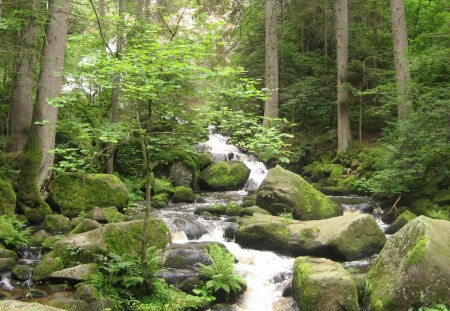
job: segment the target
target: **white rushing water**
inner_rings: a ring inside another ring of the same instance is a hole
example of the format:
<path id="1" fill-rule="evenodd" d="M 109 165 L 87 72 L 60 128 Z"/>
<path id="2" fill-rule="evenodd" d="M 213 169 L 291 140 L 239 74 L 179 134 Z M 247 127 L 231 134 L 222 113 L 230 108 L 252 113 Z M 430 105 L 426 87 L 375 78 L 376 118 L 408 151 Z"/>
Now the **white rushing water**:
<path id="1" fill-rule="evenodd" d="M 255 192 L 266 176 L 268 171 L 264 163 L 260 161 L 255 157 L 244 153 L 235 146 L 227 143 L 228 138 L 219 134 L 209 134 L 209 140 L 203 143 L 199 144 L 199 150 L 205 152 L 210 152 L 215 162 L 237 160 L 243 162 L 251 170 L 250 175 L 245 185 L 243 190 L 253 192 Z"/>

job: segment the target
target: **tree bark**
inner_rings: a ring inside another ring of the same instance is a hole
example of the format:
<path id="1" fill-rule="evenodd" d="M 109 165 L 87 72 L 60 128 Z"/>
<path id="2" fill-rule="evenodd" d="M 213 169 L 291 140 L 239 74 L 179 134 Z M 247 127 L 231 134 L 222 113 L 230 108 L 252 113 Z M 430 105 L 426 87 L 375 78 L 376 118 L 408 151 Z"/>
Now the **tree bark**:
<path id="1" fill-rule="evenodd" d="M 265 70 L 266 87 L 270 93 L 269 99 L 265 103 L 263 126 L 267 127 L 271 127 L 271 118 L 278 118 L 278 60 L 277 37 L 277 21 L 276 0 L 266 0 L 265 15 L 265 48 L 266 72 Z"/>
<path id="2" fill-rule="evenodd" d="M 3 5 L 2 0 L 0 0 L 0 19 L 2 17 Z"/>
<path id="3" fill-rule="evenodd" d="M 145 0 L 144 9 L 144 15 L 146 20 L 150 22 L 151 21 L 153 17 L 152 18 L 151 5 L 151 0 Z"/>
<path id="4" fill-rule="evenodd" d="M 39 0 L 33 0 L 30 5 L 29 10 L 34 12 L 30 17 L 28 22 L 22 30 L 19 41 L 19 61 L 13 83 L 9 111 L 9 123 L 10 141 L 8 145 L 10 151 L 15 152 L 21 152 L 25 145 L 29 133 L 31 129 L 33 113 L 33 90 L 35 81 L 36 59 L 37 47 L 38 23 L 36 15 L 39 7 Z"/>
<path id="5" fill-rule="evenodd" d="M 112 124 L 118 122 L 120 103 L 120 85 L 121 83 L 120 74 L 115 77 L 115 85 L 112 91 L 111 98 L 111 102 L 110 123 Z M 125 10 L 125 0 L 119 0 L 119 23 L 117 31 L 116 58 L 120 59 L 124 43 L 124 39 L 122 33 L 123 18 Z M 115 147 L 111 142 L 108 147 L 108 158 L 106 166 L 106 172 L 111 174 L 114 170 L 114 157 Z"/>
<path id="6" fill-rule="evenodd" d="M 49 176 L 54 159 L 54 154 L 50 152 L 55 146 L 56 125 L 58 112 L 58 107 L 54 105 L 49 104 L 49 100 L 57 97 L 60 95 L 63 76 L 62 74 L 64 66 L 65 48 L 69 23 L 69 18 L 72 4 L 70 0 L 49 0 L 48 4 L 50 13 L 50 19 L 46 27 L 46 39 L 44 45 L 43 56 L 39 80 L 36 104 L 33 117 L 34 121 L 40 123 L 35 128 L 42 158 L 41 161 L 37 178 L 37 184 L 40 186 L 44 184 L 45 179 Z"/>
<path id="7" fill-rule="evenodd" d="M 403 0 L 390 0 L 390 4 L 392 16 L 392 23 L 393 41 L 394 55 L 396 79 L 397 83 L 398 111 L 398 116 L 401 117 L 406 114 L 411 101 L 411 95 L 410 88 L 411 78 L 408 59 L 407 59 L 406 55 L 408 47 L 405 12 Z"/>
<path id="8" fill-rule="evenodd" d="M 337 57 L 338 77 L 338 81 L 337 85 L 338 91 L 337 101 L 338 111 L 338 152 L 345 152 L 347 149 L 351 140 L 351 135 L 349 115 L 349 107 L 348 103 L 349 97 L 349 90 L 347 85 L 348 57 L 348 5 L 347 0 L 335 0 L 336 24 Z"/>
<path id="9" fill-rule="evenodd" d="M 136 17 L 138 21 L 142 21 L 144 18 L 144 0 L 137 0 L 136 15 Z"/>
<path id="10" fill-rule="evenodd" d="M 106 14 L 106 7 L 105 0 L 99 0 L 99 15 L 101 18 L 105 18 Z"/>

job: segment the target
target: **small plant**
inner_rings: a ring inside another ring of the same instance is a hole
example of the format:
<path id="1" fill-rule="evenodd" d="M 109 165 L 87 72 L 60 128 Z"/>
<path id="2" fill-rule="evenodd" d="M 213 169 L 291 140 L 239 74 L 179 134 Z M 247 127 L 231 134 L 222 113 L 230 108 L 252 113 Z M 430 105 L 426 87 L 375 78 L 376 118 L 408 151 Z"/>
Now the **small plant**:
<path id="1" fill-rule="evenodd" d="M 433 307 L 427 307 L 423 306 L 418 309 L 418 311 L 449 311 L 449 309 L 446 305 L 442 304 L 439 304 Z M 414 309 L 415 308 L 411 307 L 407 310 L 409 311 L 413 311 Z"/>
<path id="2" fill-rule="evenodd" d="M 17 248 L 29 244 L 30 234 L 30 228 L 24 228 L 24 223 L 12 216 L 2 215 L 4 216 L 0 216 L 0 242 L 1 242 L 7 245 L 12 246 Z"/>
<path id="3" fill-rule="evenodd" d="M 285 212 L 280 213 L 279 216 L 280 217 L 287 219 L 293 219 L 293 216 L 291 212 L 283 211 Z"/>

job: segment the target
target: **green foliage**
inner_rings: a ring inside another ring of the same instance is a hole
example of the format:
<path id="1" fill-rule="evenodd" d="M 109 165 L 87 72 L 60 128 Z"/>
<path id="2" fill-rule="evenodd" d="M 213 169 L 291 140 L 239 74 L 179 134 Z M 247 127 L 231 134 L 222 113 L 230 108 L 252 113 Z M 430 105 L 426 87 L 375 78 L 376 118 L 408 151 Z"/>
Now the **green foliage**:
<path id="1" fill-rule="evenodd" d="M 448 311 L 449 309 L 446 305 L 442 304 L 437 304 L 436 306 L 432 307 L 427 307 L 423 306 L 418 309 L 418 311 Z M 407 310 L 409 311 L 413 311 L 414 309 L 415 308 L 411 307 Z"/>
<path id="2" fill-rule="evenodd" d="M 31 227 L 24 228 L 24 223 L 18 220 L 13 216 L 2 215 L 0 218 L 0 242 L 6 245 L 12 246 L 17 248 L 21 246 L 25 246 L 29 244 L 30 240 L 30 233 Z"/>
<path id="3" fill-rule="evenodd" d="M 208 293 L 213 296 L 217 295 L 221 291 L 225 292 L 225 299 L 228 300 L 230 294 L 238 293 L 246 283 L 242 277 L 234 274 L 234 257 L 224 248 L 216 244 L 212 244 L 207 246 L 206 252 L 212 261 L 212 264 L 208 266 L 201 264 L 200 276 L 207 280 L 205 287 Z M 201 294 L 203 290 L 197 290 L 196 293 Z"/>

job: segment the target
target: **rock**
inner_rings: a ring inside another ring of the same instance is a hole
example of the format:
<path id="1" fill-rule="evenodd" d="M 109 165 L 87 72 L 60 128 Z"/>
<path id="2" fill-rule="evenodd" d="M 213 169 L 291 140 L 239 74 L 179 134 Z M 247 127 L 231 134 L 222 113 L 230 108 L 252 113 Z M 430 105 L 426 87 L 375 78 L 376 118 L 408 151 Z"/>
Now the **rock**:
<path id="1" fill-rule="evenodd" d="M 211 189 L 217 191 L 225 191 L 238 190 L 243 188 L 250 174 L 250 170 L 243 162 L 237 161 L 233 161 L 229 162 L 221 162 L 215 163 L 203 170 L 200 177 L 201 185 L 208 189 Z"/>
<path id="2" fill-rule="evenodd" d="M 162 269 L 155 273 L 156 277 L 164 279 L 167 284 L 176 286 L 177 287 L 181 287 L 181 284 L 186 280 L 190 278 L 198 278 L 198 272 L 195 271 L 190 269 L 178 269 L 174 270 Z"/>
<path id="3" fill-rule="evenodd" d="M 360 203 L 362 204 L 358 204 L 358 209 L 360 213 L 372 214 L 374 210 L 374 206 L 372 204 L 368 203 Z"/>
<path id="4" fill-rule="evenodd" d="M 16 195 L 12 186 L 10 182 L 6 181 L 7 180 L 0 179 L 0 216 L 3 215 L 13 215 L 15 214 L 16 204 Z"/>
<path id="5" fill-rule="evenodd" d="M 94 220 L 100 223 L 108 223 L 108 220 L 106 215 L 104 211 L 99 207 L 94 207 L 90 213 L 89 215 L 90 219 Z"/>
<path id="6" fill-rule="evenodd" d="M 119 310 L 116 306 L 114 301 L 108 298 L 101 298 L 94 301 L 89 304 L 89 311 L 101 311 L 108 310 L 112 311 Z"/>
<path id="7" fill-rule="evenodd" d="M 88 303 L 100 298 L 100 296 L 98 290 L 92 285 L 88 283 L 80 283 L 76 285 L 76 290 L 74 296 L 75 299 L 86 301 Z"/>
<path id="8" fill-rule="evenodd" d="M 173 163 L 172 164 L 169 171 L 169 178 L 172 183 L 175 187 L 179 186 L 194 187 L 196 183 L 193 172 L 191 170 L 187 165 L 182 162 L 177 161 Z"/>
<path id="9" fill-rule="evenodd" d="M 166 252 L 163 266 L 164 268 L 179 269 L 191 269 L 198 270 L 199 266 L 197 265 L 200 263 L 206 265 L 210 265 L 212 262 L 208 255 L 205 252 L 203 247 L 194 247 L 195 244 L 186 245 L 184 244 L 172 244 L 169 250 Z"/>
<path id="10" fill-rule="evenodd" d="M 208 213 L 211 215 L 222 215 L 225 213 L 226 207 L 225 205 L 218 204 L 214 204 L 214 205 L 206 207 L 199 207 L 195 209 L 194 214 L 198 214 L 197 215 L 201 214 Z"/>
<path id="11" fill-rule="evenodd" d="M 225 237 L 227 241 L 233 241 L 235 237 L 235 233 L 237 229 L 237 225 L 228 225 L 224 230 L 224 237 Z"/>
<path id="12" fill-rule="evenodd" d="M 403 227 L 409 222 L 414 219 L 418 216 L 408 210 L 407 210 L 400 214 L 395 221 L 391 224 L 389 226 L 385 231 L 386 234 L 393 234 L 399 230 Z"/>
<path id="13" fill-rule="evenodd" d="M 369 293 L 368 300 L 369 310 L 384 311 L 394 311 L 407 310 L 409 306 L 433 306 L 440 303 L 450 306 L 450 269 L 449 262 L 450 246 L 449 242 L 450 230 L 450 221 L 430 219 L 424 216 L 420 216 L 411 221 L 395 234 L 391 236 L 366 276 Z"/>
<path id="14" fill-rule="evenodd" d="M 86 220 L 86 218 L 82 216 L 77 216 L 79 217 L 72 218 L 70 221 L 72 231 L 79 223 L 81 223 L 85 218 Z"/>
<path id="15" fill-rule="evenodd" d="M 323 194 L 310 185 L 300 176 L 278 166 L 269 171 L 266 177 L 258 190 L 256 200 L 256 205 L 267 210 L 274 215 L 278 215 L 284 212 L 292 212 L 294 218 L 304 220 L 324 219 L 341 215 L 343 215 L 339 205 L 331 201 Z"/>
<path id="16" fill-rule="evenodd" d="M 70 220 L 66 217 L 62 215 L 57 214 L 53 214 L 51 215 L 46 215 L 42 226 L 43 228 L 44 229 L 52 233 L 61 233 L 68 232 L 70 229 Z"/>
<path id="17" fill-rule="evenodd" d="M 83 233 L 77 234 L 63 238 L 57 242 L 55 246 L 56 256 L 63 258 L 74 257 L 70 255 L 75 249 L 77 252 L 78 260 L 83 263 L 88 263 L 94 261 L 96 254 L 105 254 L 109 252 L 113 252 L 117 254 L 128 254 L 132 256 L 139 256 L 141 248 L 141 239 L 143 227 L 143 220 L 137 220 L 135 221 L 123 222 L 111 224 L 107 224 L 100 228 Z M 164 248 L 171 240 L 170 234 L 166 225 L 161 219 L 150 218 L 148 229 L 148 247 L 154 246 L 158 249 Z"/>
<path id="18" fill-rule="evenodd" d="M 102 227 L 102 225 L 96 221 L 91 219 L 84 219 L 69 233 L 71 234 L 75 234 L 82 233 L 97 229 L 101 227 Z"/>
<path id="19" fill-rule="evenodd" d="M 53 298 L 47 302 L 47 305 L 53 307 L 59 308 L 64 310 L 75 311 L 88 311 L 89 309 L 89 305 L 85 301 L 69 298 Z"/>
<path id="20" fill-rule="evenodd" d="M 0 258 L 11 258 L 15 260 L 19 259 L 17 253 L 11 250 L 6 249 L 2 248 L 0 248 Z"/>
<path id="21" fill-rule="evenodd" d="M 292 295 L 293 290 L 292 287 L 292 282 L 290 282 L 284 289 L 282 293 L 282 297 L 291 297 Z"/>
<path id="22" fill-rule="evenodd" d="M 152 205 L 153 207 L 158 209 L 167 207 L 169 203 L 169 195 L 166 193 L 163 193 L 155 195 L 152 198 Z"/>
<path id="23" fill-rule="evenodd" d="M 298 311 L 299 309 L 296 302 L 291 298 L 278 298 L 277 300 L 273 302 L 272 307 L 272 311 Z"/>
<path id="24" fill-rule="evenodd" d="M 172 201 L 175 202 L 184 202 L 191 203 L 195 202 L 196 198 L 196 196 L 191 188 L 184 186 L 179 186 L 174 188 L 174 191 Z"/>
<path id="25" fill-rule="evenodd" d="M 51 273 L 48 277 L 50 278 L 67 280 L 76 281 L 86 281 L 90 279 L 92 275 L 96 273 L 98 265 L 94 263 L 89 264 L 84 264 L 69 268 L 58 271 Z"/>
<path id="26" fill-rule="evenodd" d="M 40 261 L 36 267 L 33 272 L 32 280 L 36 282 L 36 281 L 40 281 L 45 279 L 52 273 L 63 269 L 63 267 L 62 263 L 54 258 L 50 257 L 46 258 L 44 258 Z"/>
<path id="27" fill-rule="evenodd" d="M 352 213 L 328 219 L 311 221 L 299 221 L 273 216 L 258 214 L 240 220 L 240 225 L 236 233 L 236 242 L 245 247 L 263 250 L 270 250 L 295 256 L 306 255 L 326 257 L 332 259 L 355 260 L 372 255 L 380 251 L 386 241 L 385 237 L 372 216 L 356 213 Z"/>
<path id="28" fill-rule="evenodd" d="M 339 311 L 343 310 L 350 311 L 359 311 L 357 291 L 356 286 L 349 272 L 345 270 L 341 264 L 324 258 L 297 257 L 294 264 L 293 289 L 293 296 L 302 311 Z"/>
<path id="29" fill-rule="evenodd" d="M 155 195 L 161 194 L 164 193 L 170 196 L 171 195 L 173 194 L 173 188 L 174 188 L 172 184 L 169 180 L 165 179 L 160 179 L 156 178 L 155 181 L 154 188 L 153 186 Z"/>
<path id="30" fill-rule="evenodd" d="M 91 211 L 95 206 L 102 207 L 116 206 L 119 210 L 123 210 L 128 205 L 128 190 L 125 184 L 115 175 L 100 174 L 63 173 L 57 176 L 50 185 L 50 194 L 49 198 L 50 202 L 60 210 L 62 214 L 68 217 L 76 217 L 82 212 L 86 212 Z"/>
<path id="31" fill-rule="evenodd" d="M 186 293 L 190 294 L 194 294 L 193 290 L 196 289 L 198 289 L 204 282 L 198 277 L 189 277 L 183 281 L 178 287 L 181 290 Z"/>
<path id="32" fill-rule="evenodd" d="M 48 297 L 48 296 L 47 292 L 42 290 L 36 289 L 30 289 L 27 294 L 28 297 L 33 298 L 43 298 Z"/>
<path id="33" fill-rule="evenodd" d="M 22 311 L 26 310 L 39 311 L 61 311 L 65 309 L 63 309 L 47 306 L 37 303 L 29 303 L 20 301 L 12 300 L 0 300 L 0 310 L 15 311 Z"/>
<path id="34" fill-rule="evenodd" d="M 45 203 L 46 204 L 43 204 L 39 207 L 30 207 L 22 204 L 21 207 L 20 207 L 24 215 L 29 222 L 35 224 L 41 224 L 44 220 L 46 215 L 51 215 L 53 212 L 49 205 Z"/>
<path id="35" fill-rule="evenodd" d="M 230 216 L 239 216 L 243 214 L 245 209 L 235 203 L 228 203 L 225 210 L 225 215 Z"/>
<path id="36" fill-rule="evenodd" d="M 211 309 L 213 311 L 239 311 L 239 310 L 236 306 L 229 304 L 223 304 L 219 303 L 212 306 Z"/>
<path id="37" fill-rule="evenodd" d="M 211 154 L 206 152 L 201 152 L 203 153 L 199 153 L 197 157 L 197 162 L 200 169 L 202 170 L 211 165 L 214 163 L 214 160 Z"/>
<path id="38" fill-rule="evenodd" d="M 243 214 L 251 216 L 256 213 L 268 215 L 270 215 L 272 214 L 268 211 L 257 206 L 250 206 L 252 207 L 248 207 L 244 208 Z"/>
<path id="39" fill-rule="evenodd" d="M 30 240 L 32 246 L 38 247 L 42 246 L 42 245 L 44 241 L 45 240 L 51 236 L 49 233 L 44 230 L 40 230 L 32 235 L 31 240 L 31 242 Z"/>
<path id="40" fill-rule="evenodd" d="M 119 212 L 116 206 L 111 206 L 109 207 L 102 208 L 102 210 L 104 214 L 106 217 L 108 223 L 117 223 L 125 220 L 126 218 L 126 216 Z"/>
<path id="41" fill-rule="evenodd" d="M 255 206 L 256 202 L 256 196 L 244 196 L 242 200 L 242 202 L 241 206 L 245 208 L 246 207 L 250 207 Z"/>
<path id="42" fill-rule="evenodd" d="M 19 265 L 14 266 L 12 270 L 12 273 L 16 279 L 23 281 L 25 281 L 31 278 L 32 273 L 33 269 L 31 266 L 27 265 L 23 265 L 19 264 Z"/>
<path id="43" fill-rule="evenodd" d="M 448 190 L 443 190 L 439 192 L 439 194 L 435 197 L 434 202 L 439 205 L 445 206 L 446 205 L 450 205 L 450 189 L 446 189 Z M 1 215 L 1 211 L 0 213 Z"/>
<path id="44" fill-rule="evenodd" d="M 7 271 L 11 269 L 16 263 L 16 260 L 13 258 L 0 258 L 0 272 Z"/>
<path id="45" fill-rule="evenodd" d="M 182 218 L 176 218 L 171 221 L 171 223 L 176 229 L 176 231 L 183 231 L 190 240 L 194 239 L 198 239 L 203 235 L 207 233 L 208 233 L 207 229 L 201 224 L 195 221 L 190 220 Z"/>

